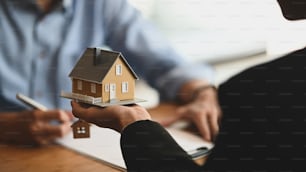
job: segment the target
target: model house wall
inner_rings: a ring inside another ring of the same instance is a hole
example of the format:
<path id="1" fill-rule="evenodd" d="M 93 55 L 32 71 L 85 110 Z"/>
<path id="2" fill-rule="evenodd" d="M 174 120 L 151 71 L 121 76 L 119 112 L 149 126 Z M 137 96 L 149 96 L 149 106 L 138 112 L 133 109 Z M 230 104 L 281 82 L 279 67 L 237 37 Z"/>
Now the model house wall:
<path id="1" fill-rule="evenodd" d="M 134 77 L 126 65 L 121 58 L 118 58 L 115 62 L 106 76 L 102 83 L 103 88 L 102 89 L 102 102 L 106 102 L 112 99 L 110 97 L 111 95 L 114 90 L 115 92 L 115 96 L 117 100 L 124 100 L 133 99 L 134 97 L 135 79 Z M 120 68 L 118 65 L 122 65 L 121 66 L 121 73 L 118 68 Z M 114 85 L 115 83 L 115 87 L 114 89 Z M 117 72 L 116 70 L 117 67 Z"/>
<path id="2" fill-rule="evenodd" d="M 102 95 L 102 84 L 100 84 L 89 81 L 78 79 L 73 78 L 72 84 L 73 83 L 72 89 L 73 93 L 83 94 L 86 95 L 96 97 L 101 97 Z"/>

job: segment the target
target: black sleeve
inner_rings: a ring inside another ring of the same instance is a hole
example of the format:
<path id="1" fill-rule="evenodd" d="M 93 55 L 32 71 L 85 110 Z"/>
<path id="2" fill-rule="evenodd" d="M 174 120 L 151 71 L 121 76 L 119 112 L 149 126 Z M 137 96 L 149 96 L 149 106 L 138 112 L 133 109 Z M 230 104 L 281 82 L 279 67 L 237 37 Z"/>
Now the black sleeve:
<path id="1" fill-rule="evenodd" d="M 121 146 L 122 152 L 128 171 L 156 171 L 163 172 L 170 171 L 168 172 L 185 171 L 200 171 L 200 167 L 194 163 L 190 157 L 175 141 L 164 128 L 157 123 L 149 120 L 136 122 L 126 127 L 122 133 L 121 140 Z"/>
<path id="2" fill-rule="evenodd" d="M 273 171 L 305 171 L 306 153 L 306 78 L 306 48 L 287 55 L 276 60 L 250 68 L 233 77 L 219 87 L 219 98 L 223 113 L 223 117 L 221 125 L 220 133 L 215 143 L 215 148 L 205 164 L 205 168 L 215 171 L 264 171 L 268 172 Z"/>

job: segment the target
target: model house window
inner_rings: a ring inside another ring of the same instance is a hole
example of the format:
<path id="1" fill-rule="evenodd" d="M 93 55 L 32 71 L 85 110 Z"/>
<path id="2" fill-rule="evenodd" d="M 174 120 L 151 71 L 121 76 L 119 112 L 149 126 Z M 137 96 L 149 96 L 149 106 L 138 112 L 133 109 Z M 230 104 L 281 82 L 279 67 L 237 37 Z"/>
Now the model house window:
<path id="1" fill-rule="evenodd" d="M 105 92 L 109 92 L 109 84 L 105 84 Z"/>
<path id="2" fill-rule="evenodd" d="M 122 93 L 127 93 L 128 91 L 128 82 L 122 82 Z"/>
<path id="3" fill-rule="evenodd" d="M 77 132 L 78 134 L 82 134 L 86 133 L 86 131 L 85 127 L 77 127 Z"/>
<path id="4" fill-rule="evenodd" d="M 91 93 L 96 93 L 96 84 L 92 83 L 91 84 Z"/>
<path id="5" fill-rule="evenodd" d="M 78 90 L 82 90 L 82 81 L 78 80 L 77 83 L 77 88 Z"/>
<path id="6" fill-rule="evenodd" d="M 116 75 L 122 75 L 122 65 L 121 64 L 117 64 L 116 67 Z"/>

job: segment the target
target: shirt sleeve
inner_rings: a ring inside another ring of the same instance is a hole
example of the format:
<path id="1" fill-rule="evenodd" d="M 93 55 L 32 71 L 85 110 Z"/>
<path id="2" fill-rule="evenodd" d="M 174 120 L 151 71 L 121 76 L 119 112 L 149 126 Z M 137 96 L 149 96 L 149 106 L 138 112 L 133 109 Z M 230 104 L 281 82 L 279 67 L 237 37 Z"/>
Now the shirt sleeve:
<path id="1" fill-rule="evenodd" d="M 124 0 L 113 0 L 108 2 L 107 0 L 104 11 L 104 17 L 106 28 L 107 44 L 114 50 L 122 52 L 125 57 L 137 74 L 154 88 L 159 91 L 162 100 L 174 100 L 176 97 L 176 93 L 182 84 L 189 80 L 196 79 L 206 80 L 211 83 L 213 82 L 213 71 L 211 67 L 206 64 L 200 64 L 196 65 L 192 64 L 185 58 L 180 55 L 170 44 L 151 23 L 144 19 L 139 12 Z"/>
<path id="2" fill-rule="evenodd" d="M 161 171 L 200 171 L 200 167 L 194 163 L 190 157 L 174 140 L 164 128 L 157 123 L 147 120 L 136 122 L 126 127 L 122 133 L 121 138 L 121 146 L 122 152 L 128 171 L 152 171 L 156 170 Z"/>

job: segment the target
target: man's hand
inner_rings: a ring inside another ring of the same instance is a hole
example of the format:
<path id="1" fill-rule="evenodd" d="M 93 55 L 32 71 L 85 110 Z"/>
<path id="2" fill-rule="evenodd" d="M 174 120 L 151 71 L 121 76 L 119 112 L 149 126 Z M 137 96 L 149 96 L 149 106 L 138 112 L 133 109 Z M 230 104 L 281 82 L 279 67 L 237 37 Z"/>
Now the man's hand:
<path id="1" fill-rule="evenodd" d="M 13 143 L 22 144 L 29 144 L 42 145 L 47 144 L 53 141 L 57 138 L 62 137 L 68 133 L 71 129 L 70 124 L 71 126 L 71 121 L 73 117 L 71 113 L 72 112 L 68 112 L 60 110 L 51 110 L 47 111 L 34 110 L 30 111 L 26 111 L 15 113 L 9 114 L 5 114 L 1 115 L 1 125 L 0 127 L 2 131 L 1 134 L 1 140 Z M 49 123 L 54 120 L 54 123 Z"/>
<path id="2" fill-rule="evenodd" d="M 177 112 L 179 117 L 185 118 L 191 120 L 197 127 L 200 133 L 203 137 L 204 139 L 208 141 L 212 141 L 217 134 L 219 130 L 219 120 L 221 116 L 221 111 L 218 103 L 216 90 L 212 88 L 208 88 L 199 92 L 196 98 L 189 103 L 178 108 Z"/>
<path id="3" fill-rule="evenodd" d="M 218 102 L 217 93 L 216 89 L 214 87 L 210 87 L 206 82 L 195 80 L 196 81 L 191 81 L 183 85 L 179 92 L 178 97 L 182 103 L 177 109 L 177 113 L 175 117 L 165 121 L 161 121 L 161 124 L 166 126 L 171 124 L 175 122 L 180 119 L 187 119 L 195 124 L 199 132 L 205 140 L 209 141 L 213 141 L 214 138 L 217 134 L 219 130 L 219 122 L 221 115 L 221 109 Z"/>
<path id="4" fill-rule="evenodd" d="M 111 106 L 103 108 L 98 107 L 94 106 L 84 106 L 81 104 L 77 103 L 74 101 L 71 102 L 73 115 L 90 123 L 93 123 L 100 127 L 113 129 L 121 133 L 124 128 L 130 124 L 137 121 L 142 120 L 150 120 L 151 118 L 148 112 L 142 107 L 137 105 L 125 106 Z"/>

